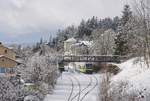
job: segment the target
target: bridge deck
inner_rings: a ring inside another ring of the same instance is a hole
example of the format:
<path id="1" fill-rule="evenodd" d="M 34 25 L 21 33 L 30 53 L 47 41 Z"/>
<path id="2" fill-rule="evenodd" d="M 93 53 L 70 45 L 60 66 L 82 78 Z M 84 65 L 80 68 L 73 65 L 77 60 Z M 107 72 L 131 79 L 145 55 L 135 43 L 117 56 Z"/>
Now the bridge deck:
<path id="1" fill-rule="evenodd" d="M 61 57 L 63 58 L 62 61 L 63 62 L 120 62 L 122 58 L 123 60 L 124 57 L 116 55 L 104 55 L 96 56 L 92 55 L 94 56 L 90 55 L 77 55 L 79 56 L 72 55 L 68 56 L 70 55 L 66 55 Z"/>

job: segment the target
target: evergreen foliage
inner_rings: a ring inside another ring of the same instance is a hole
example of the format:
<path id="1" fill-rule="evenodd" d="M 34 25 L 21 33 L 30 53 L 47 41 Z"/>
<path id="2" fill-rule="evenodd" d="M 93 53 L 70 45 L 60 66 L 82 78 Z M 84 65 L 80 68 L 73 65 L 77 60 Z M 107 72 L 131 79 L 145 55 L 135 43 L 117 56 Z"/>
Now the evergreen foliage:
<path id="1" fill-rule="evenodd" d="M 117 55 L 127 55 L 129 50 L 128 43 L 127 45 L 128 39 L 128 30 L 126 25 L 132 16 L 132 11 L 131 13 L 130 6 L 129 5 L 125 5 L 122 18 L 121 19 L 120 24 L 117 31 L 118 31 L 118 34 L 116 36 L 115 43 L 116 45 L 114 54 Z"/>

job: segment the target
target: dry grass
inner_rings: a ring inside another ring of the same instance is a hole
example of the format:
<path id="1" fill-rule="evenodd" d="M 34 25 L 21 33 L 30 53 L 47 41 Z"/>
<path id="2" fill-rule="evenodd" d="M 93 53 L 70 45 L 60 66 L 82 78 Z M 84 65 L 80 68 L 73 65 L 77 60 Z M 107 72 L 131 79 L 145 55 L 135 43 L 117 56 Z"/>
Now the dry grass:
<path id="1" fill-rule="evenodd" d="M 109 93 L 110 85 L 110 74 L 108 73 L 106 73 L 103 77 L 100 84 L 100 92 L 99 96 L 100 94 L 99 99 L 101 101 L 111 101 L 111 94 Z"/>

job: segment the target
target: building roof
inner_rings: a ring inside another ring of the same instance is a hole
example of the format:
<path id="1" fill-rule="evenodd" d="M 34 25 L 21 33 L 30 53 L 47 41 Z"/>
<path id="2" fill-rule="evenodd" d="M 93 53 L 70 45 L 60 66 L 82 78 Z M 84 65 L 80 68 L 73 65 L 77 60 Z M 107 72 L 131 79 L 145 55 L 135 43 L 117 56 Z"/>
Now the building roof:
<path id="1" fill-rule="evenodd" d="M 92 46 L 93 42 L 94 41 L 80 41 L 80 43 L 82 43 L 88 46 Z"/>
<path id="2" fill-rule="evenodd" d="M 72 47 L 76 46 L 74 47 L 79 46 L 85 46 L 89 47 L 83 43 L 76 43 L 71 45 Z"/>
<path id="3" fill-rule="evenodd" d="M 79 46 L 83 45 L 89 47 L 91 47 L 93 43 L 92 41 L 79 41 L 79 42 L 72 45 L 73 46 Z"/>
<path id="4" fill-rule="evenodd" d="M 69 38 L 69 39 L 64 42 L 76 42 L 78 41 L 74 38 Z"/>
<path id="5" fill-rule="evenodd" d="M 5 55 L 0 55 L 0 58 L 4 56 Z"/>
<path id="6" fill-rule="evenodd" d="M 9 50 L 10 50 L 16 54 L 16 52 L 14 50 L 4 46 L 5 45 L 0 44 L 0 47 L 3 47 Z"/>

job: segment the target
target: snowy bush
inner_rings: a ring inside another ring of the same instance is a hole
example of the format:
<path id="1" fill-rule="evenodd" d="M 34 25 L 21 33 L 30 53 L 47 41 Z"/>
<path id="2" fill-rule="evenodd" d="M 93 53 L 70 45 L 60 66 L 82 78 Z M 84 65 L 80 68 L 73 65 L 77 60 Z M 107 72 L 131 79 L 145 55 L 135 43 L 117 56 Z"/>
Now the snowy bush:
<path id="1" fill-rule="evenodd" d="M 100 91 L 99 96 L 99 101 L 111 101 L 111 94 L 109 93 L 110 85 L 110 75 L 108 72 L 106 75 L 105 73 L 102 77 L 100 84 L 99 93 Z"/>
<path id="2" fill-rule="evenodd" d="M 105 74 L 103 77 L 101 82 L 100 85 L 99 101 L 144 101 L 139 99 L 142 97 L 139 98 L 138 96 L 139 96 L 137 91 L 136 90 L 132 90 L 132 92 L 127 92 L 128 84 L 127 82 L 122 82 L 124 81 L 117 83 L 119 84 L 113 85 L 111 85 L 111 75 L 109 74 Z"/>
<path id="3" fill-rule="evenodd" d="M 28 97 L 27 95 L 24 99 L 24 101 L 40 101 L 36 96 L 30 95 Z"/>
<path id="4" fill-rule="evenodd" d="M 100 84 L 100 101 L 150 101 L 150 88 L 149 83 L 150 85 L 150 79 L 149 81 L 150 75 L 149 77 L 150 70 L 147 66 L 147 65 L 144 60 L 144 58 L 134 58 L 122 63 L 117 65 L 121 70 L 118 74 L 113 76 L 107 75 L 105 75 L 102 79 L 101 83 Z M 107 100 L 108 99 L 110 100 Z"/>
<path id="5" fill-rule="evenodd" d="M 44 99 L 45 95 L 52 92 L 52 88 L 53 89 L 56 82 L 57 76 L 57 58 L 57 54 L 56 50 L 52 49 L 45 45 L 41 45 L 40 47 L 39 45 L 39 49 L 36 53 L 32 52 L 32 48 L 30 49 L 24 49 L 23 53 L 24 53 L 25 56 L 19 60 L 21 60 L 22 64 L 17 67 L 16 70 L 17 74 L 19 73 L 21 75 L 21 79 L 25 80 L 24 81 L 24 90 L 25 100 L 28 101 L 27 97 L 28 98 L 32 98 L 29 101 L 31 100 L 36 101 L 35 96 L 41 101 Z"/>
<path id="6" fill-rule="evenodd" d="M 29 81 L 28 82 L 33 84 L 33 86 L 26 86 L 30 88 L 26 91 L 27 93 L 27 95 L 34 95 L 38 96 L 40 100 L 43 100 L 44 96 L 49 93 L 52 89 L 54 87 L 57 76 L 56 67 L 55 61 L 54 63 L 54 60 L 52 64 L 51 60 L 52 62 L 51 58 L 50 58 L 46 56 L 35 56 L 37 55 L 33 56 L 28 60 L 27 65 L 27 66 L 24 72 L 26 73 L 22 73 L 25 79 L 25 81 Z"/>
<path id="7" fill-rule="evenodd" d="M 22 85 L 20 84 L 19 83 L 14 76 L 14 79 L 5 77 L 0 77 L 0 101 L 18 101 L 20 98 L 20 100 L 23 99 L 24 93 L 22 89 Z"/>

